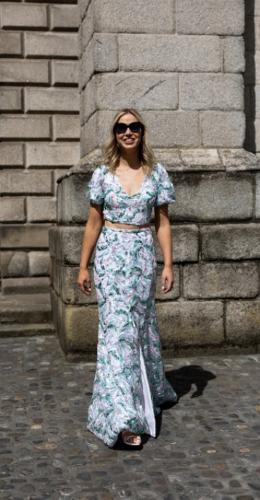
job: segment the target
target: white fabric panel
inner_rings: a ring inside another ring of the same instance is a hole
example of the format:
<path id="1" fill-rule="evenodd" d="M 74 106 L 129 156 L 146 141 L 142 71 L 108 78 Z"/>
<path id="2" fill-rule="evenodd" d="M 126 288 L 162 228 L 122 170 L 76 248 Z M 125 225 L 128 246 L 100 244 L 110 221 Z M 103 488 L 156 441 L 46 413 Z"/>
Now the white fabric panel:
<path id="1" fill-rule="evenodd" d="M 140 347 L 140 354 L 141 372 L 144 400 L 144 410 L 147 421 L 149 426 L 150 434 L 153 437 L 157 436 L 156 435 L 156 425 L 154 412 L 151 393 L 149 383 L 147 376 L 146 369 L 141 346 Z"/>

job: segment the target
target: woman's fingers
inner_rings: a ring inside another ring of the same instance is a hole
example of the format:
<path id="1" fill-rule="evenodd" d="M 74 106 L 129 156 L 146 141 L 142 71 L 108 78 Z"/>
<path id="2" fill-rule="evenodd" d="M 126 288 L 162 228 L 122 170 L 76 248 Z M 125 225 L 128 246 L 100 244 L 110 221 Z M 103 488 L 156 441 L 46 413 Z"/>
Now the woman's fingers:
<path id="1" fill-rule="evenodd" d="M 84 280 L 83 285 L 84 293 L 89 294 L 91 293 L 91 281 L 89 280 Z"/>
<path id="2" fill-rule="evenodd" d="M 172 288 L 174 283 L 174 279 L 173 275 L 169 276 L 168 277 L 167 275 L 162 277 L 162 284 L 161 288 L 163 293 L 165 293 L 169 292 Z"/>
<path id="3" fill-rule="evenodd" d="M 78 285 L 80 289 L 84 294 L 89 295 L 91 292 L 92 287 L 91 286 L 91 281 L 89 280 L 84 280 L 82 281 L 78 281 Z"/>

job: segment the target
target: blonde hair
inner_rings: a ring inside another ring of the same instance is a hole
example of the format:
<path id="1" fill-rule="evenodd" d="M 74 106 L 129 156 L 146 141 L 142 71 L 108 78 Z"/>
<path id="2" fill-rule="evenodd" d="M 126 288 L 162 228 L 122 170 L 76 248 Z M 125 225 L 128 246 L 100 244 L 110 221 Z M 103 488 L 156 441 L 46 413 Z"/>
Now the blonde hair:
<path id="1" fill-rule="evenodd" d="M 144 168 L 145 174 L 150 175 L 152 169 L 155 162 L 155 158 L 154 153 L 152 149 L 147 140 L 147 133 L 146 126 L 142 117 L 139 112 L 135 109 L 131 108 L 126 108 L 117 112 L 113 119 L 110 131 L 110 135 L 107 141 L 104 145 L 102 149 L 103 157 L 103 163 L 107 166 L 111 173 L 114 173 L 119 163 L 120 159 L 120 151 L 118 147 L 114 130 L 115 125 L 123 115 L 129 113 L 136 117 L 137 121 L 139 121 L 143 126 L 143 130 L 141 140 L 139 146 L 139 157 L 141 164 Z"/>

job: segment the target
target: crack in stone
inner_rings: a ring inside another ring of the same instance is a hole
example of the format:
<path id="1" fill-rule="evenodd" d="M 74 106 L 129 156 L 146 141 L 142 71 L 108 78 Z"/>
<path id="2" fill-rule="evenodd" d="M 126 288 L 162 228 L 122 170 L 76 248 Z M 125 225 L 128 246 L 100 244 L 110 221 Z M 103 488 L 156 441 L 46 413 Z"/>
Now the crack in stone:
<path id="1" fill-rule="evenodd" d="M 156 87 L 162 83 L 166 81 L 164 80 L 160 80 L 160 81 L 156 83 L 147 89 L 141 97 L 143 97 Z"/>
<path id="2" fill-rule="evenodd" d="M 125 78 L 124 78 L 117 82 L 115 85 L 116 86 L 120 85 L 122 82 L 126 81 L 129 77 Z"/>

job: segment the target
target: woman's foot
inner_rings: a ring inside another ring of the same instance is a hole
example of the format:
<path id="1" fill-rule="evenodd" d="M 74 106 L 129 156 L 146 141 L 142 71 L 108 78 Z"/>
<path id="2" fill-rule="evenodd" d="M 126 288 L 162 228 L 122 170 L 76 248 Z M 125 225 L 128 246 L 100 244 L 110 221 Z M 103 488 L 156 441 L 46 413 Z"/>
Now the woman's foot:
<path id="1" fill-rule="evenodd" d="M 133 432 L 125 430 L 123 431 L 122 432 L 122 439 L 124 443 L 125 444 L 133 446 L 140 446 L 141 442 L 141 436 L 133 433 Z"/>

